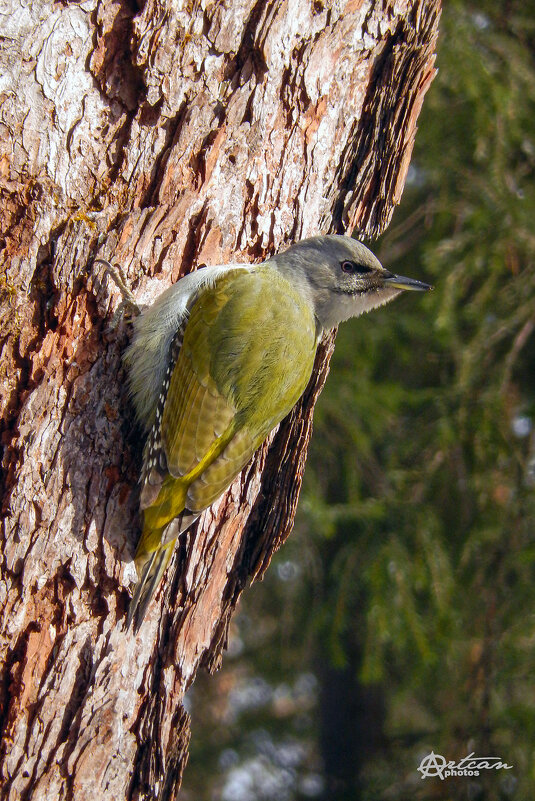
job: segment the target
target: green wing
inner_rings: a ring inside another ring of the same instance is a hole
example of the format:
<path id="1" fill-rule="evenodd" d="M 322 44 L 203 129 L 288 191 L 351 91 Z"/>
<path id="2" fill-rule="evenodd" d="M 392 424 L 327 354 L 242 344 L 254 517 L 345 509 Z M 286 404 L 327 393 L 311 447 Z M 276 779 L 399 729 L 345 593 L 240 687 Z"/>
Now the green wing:
<path id="1" fill-rule="evenodd" d="M 141 495 L 144 523 L 136 554 L 139 581 L 130 605 L 128 623 L 134 620 L 136 629 L 140 626 L 152 595 L 160 581 L 172 552 L 174 540 L 198 515 L 224 492 L 271 430 L 290 410 L 304 391 L 312 370 L 317 343 L 315 318 L 312 310 L 295 291 L 292 285 L 271 268 L 261 266 L 252 270 L 232 270 L 220 276 L 213 286 L 206 286 L 194 303 L 183 332 L 183 341 L 170 376 L 167 393 L 156 411 L 156 420 L 145 453 L 145 483 Z M 182 338 L 182 330 L 177 333 L 177 344 Z"/>
<path id="2" fill-rule="evenodd" d="M 222 494 L 275 425 L 288 413 L 303 392 L 311 373 L 316 349 L 316 328 L 313 312 L 288 282 L 272 269 L 261 266 L 253 271 L 245 270 L 230 271 L 219 278 L 214 286 L 205 289 L 193 306 L 186 327 L 182 347 L 171 376 L 161 424 L 161 440 L 167 463 L 168 473 L 155 500 L 144 512 L 145 522 L 143 540 L 153 535 L 184 510 L 195 513 L 207 507 Z"/>

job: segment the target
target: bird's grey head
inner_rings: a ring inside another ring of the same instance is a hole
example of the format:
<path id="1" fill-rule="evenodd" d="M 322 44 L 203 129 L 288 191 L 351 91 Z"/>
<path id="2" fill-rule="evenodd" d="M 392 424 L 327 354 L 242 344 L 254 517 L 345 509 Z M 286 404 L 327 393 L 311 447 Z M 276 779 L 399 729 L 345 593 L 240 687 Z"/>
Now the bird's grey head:
<path id="1" fill-rule="evenodd" d="M 278 268 L 294 283 L 299 284 L 302 291 L 308 293 L 315 308 L 315 314 L 323 330 L 327 330 L 347 319 L 361 314 L 386 303 L 395 297 L 404 289 L 427 290 L 431 286 L 415 280 L 395 275 L 384 268 L 371 251 L 360 242 L 348 236 L 330 235 L 309 238 L 296 243 L 283 253 L 272 258 Z"/>

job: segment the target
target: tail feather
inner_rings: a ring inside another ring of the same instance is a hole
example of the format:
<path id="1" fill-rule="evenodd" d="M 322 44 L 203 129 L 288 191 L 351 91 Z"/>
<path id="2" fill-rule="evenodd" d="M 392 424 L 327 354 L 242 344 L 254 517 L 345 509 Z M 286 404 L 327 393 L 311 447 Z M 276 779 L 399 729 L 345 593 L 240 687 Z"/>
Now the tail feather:
<path id="1" fill-rule="evenodd" d="M 133 596 L 130 602 L 127 620 L 127 629 L 134 621 L 134 633 L 138 632 L 153 594 L 158 586 L 173 553 L 175 539 L 168 544 L 157 548 L 153 553 L 148 555 L 140 565 L 136 564 L 138 568 L 139 579 Z"/>
<path id="2" fill-rule="evenodd" d="M 127 620 L 127 629 L 134 621 L 134 633 L 138 632 L 152 597 L 161 580 L 172 555 L 177 539 L 181 534 L 188 529 L 199 516 L 201 512 L 193 512 L 185 509 L 178 517 L 170 521 L 163 529 L 149 530 L 144 529 L 136 551 L 135 562 L 138 575 L 138 582 L 129 605 Z"/>

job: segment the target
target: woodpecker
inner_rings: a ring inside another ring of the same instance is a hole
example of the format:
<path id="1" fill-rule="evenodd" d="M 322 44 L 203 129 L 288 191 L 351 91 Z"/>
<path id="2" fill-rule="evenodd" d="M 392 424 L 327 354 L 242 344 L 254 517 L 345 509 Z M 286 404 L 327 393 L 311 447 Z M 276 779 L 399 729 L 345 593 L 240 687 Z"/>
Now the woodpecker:
<path id="1" fill-rule="evenodd" d="M 135 558 L 139 579 L 130 606 L 128 619 L 138 630 L 150 600 L 165 571 L 177 537 L 226 490 L 273 428 L 288 414 L 302 394 L 311 376 L 317 346 L 323 334 L 342 322 L 389 302 L 404 290 L 429 290 L 429 284 L 389 272 L 363 243 L 347 236 L 332 235 L 307 238 L 263 263 L 205 267 L 179 280 L 133 321 L 133 336 L 124 358 L 137 417 L 146 434 L 141 481 L 140 505 L 144 523 Z"/>

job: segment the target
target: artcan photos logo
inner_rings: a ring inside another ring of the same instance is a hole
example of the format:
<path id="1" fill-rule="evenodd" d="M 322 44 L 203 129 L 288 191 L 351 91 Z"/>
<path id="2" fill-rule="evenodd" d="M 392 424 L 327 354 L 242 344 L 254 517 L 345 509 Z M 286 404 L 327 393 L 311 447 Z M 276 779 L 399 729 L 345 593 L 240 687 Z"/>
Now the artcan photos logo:
<path id="1" fill-rule="evenodd" d="M 422 774 L 421 778 L 438 777 L 442 780 L 455 776 L 479 776 L 482 770 L 499 770 L 501 769 L 510 770 L 514 767 L 504 762 L 498 757 L 475 757 L 474 751 L 456 763 L 453 761 L 447 761 L 441 754 L 435 754 L 433 751 L 422 759 L 418 771 Z"/>

